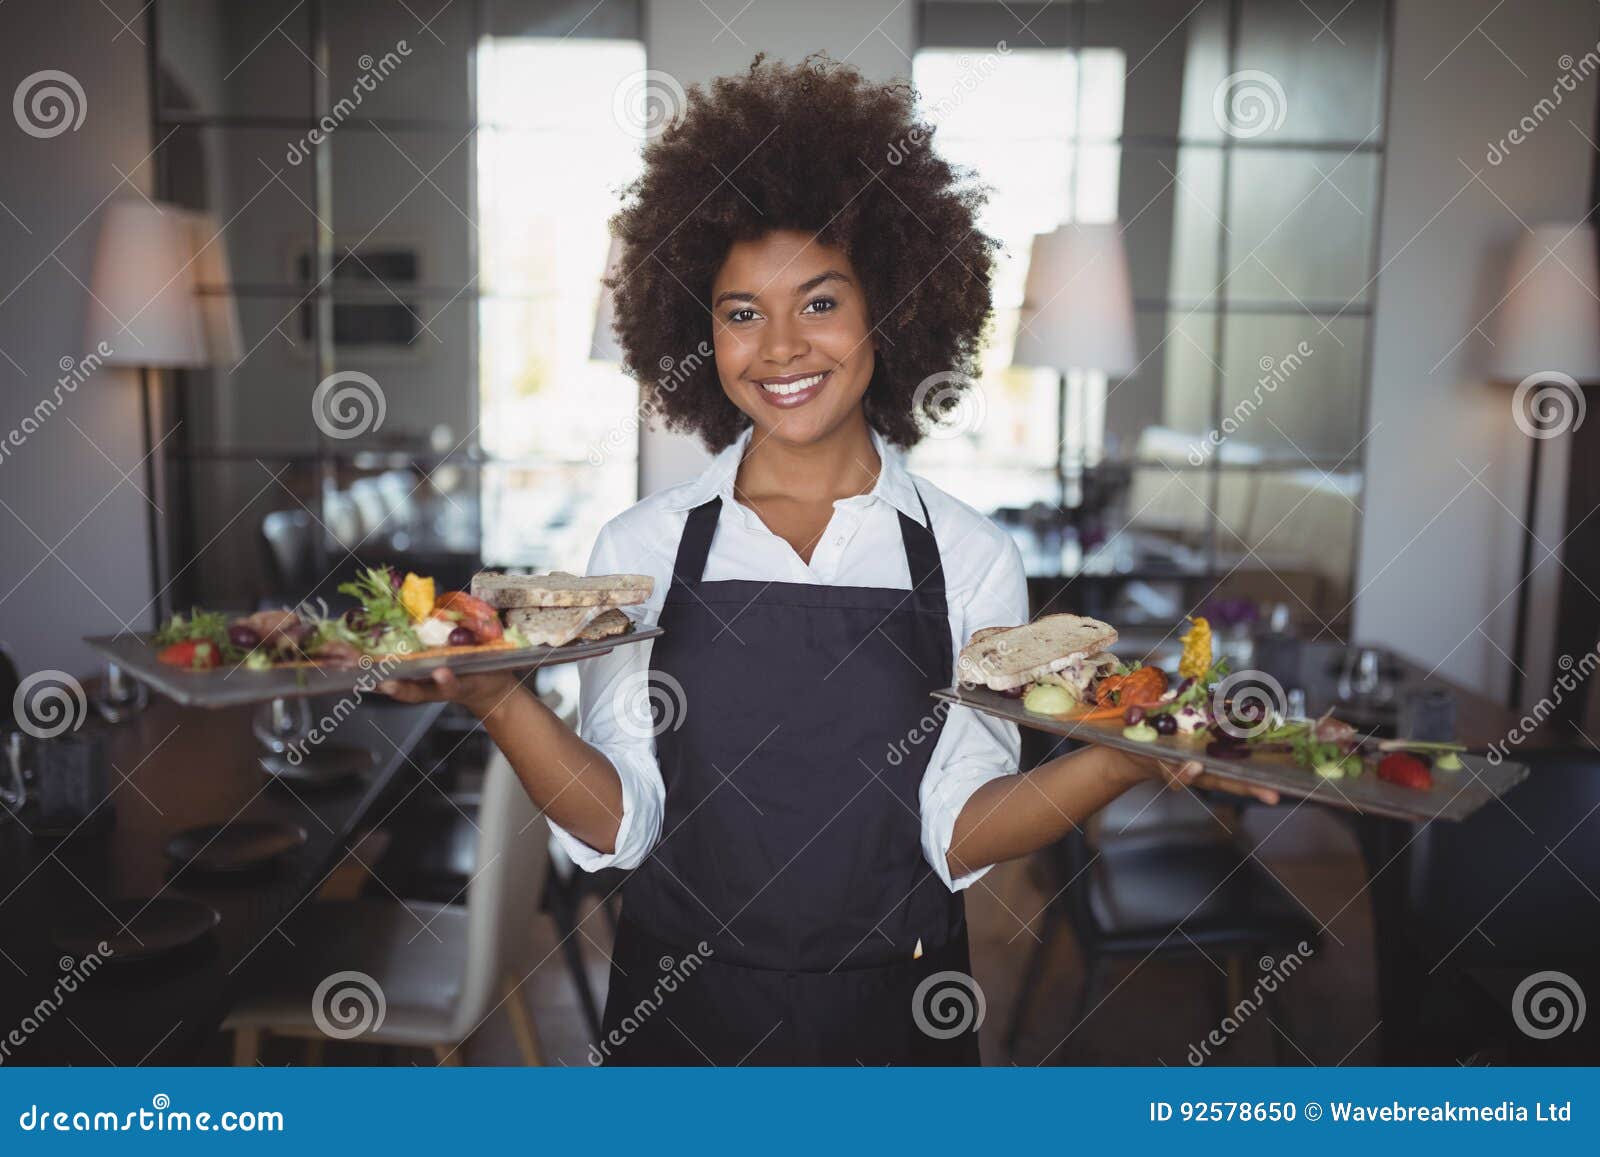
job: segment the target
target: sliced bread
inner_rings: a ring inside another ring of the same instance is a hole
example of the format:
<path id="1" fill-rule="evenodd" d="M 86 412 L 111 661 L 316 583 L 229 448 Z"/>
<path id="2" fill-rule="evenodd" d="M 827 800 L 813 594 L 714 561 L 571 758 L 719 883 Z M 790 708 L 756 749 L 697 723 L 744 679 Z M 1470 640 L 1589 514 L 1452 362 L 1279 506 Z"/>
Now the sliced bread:
<path id="1" fill-rule="evenodd" d="M 959 654 L 957 676 L 960 681 L 1002 691 L 1021 687 L 1047 674 L 1064 669 L 1080 657 L 1109 649 L 1117 640 L 1117 630 L 1102 621 L 1073 614 L 1053 614 L 1014 628 L 979 628 Z"/>
<path id="2" fill-rule="evenodd" d="M 622 574 L 583 577 L 561 572 L 538 575 L 507 574 L 496 572 L 481 572 L 472 579 L 471 593 L 497 609 L 506 610 L 537 607 L 553 608 L 632 605 L 647 601 L 653 589 L 653 578 L 644 575 Z"/>

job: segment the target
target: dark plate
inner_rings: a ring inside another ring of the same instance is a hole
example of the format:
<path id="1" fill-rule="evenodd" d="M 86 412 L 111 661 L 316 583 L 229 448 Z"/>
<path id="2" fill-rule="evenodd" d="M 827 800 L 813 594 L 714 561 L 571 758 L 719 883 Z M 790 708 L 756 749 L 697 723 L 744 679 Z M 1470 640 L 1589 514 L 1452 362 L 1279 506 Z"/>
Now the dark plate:
<path id="1" fill-rule="evenodd" d="M 1236 782 L 1273 788 L 1283 795 L 1304 798 L 1346 810 L 1404 820 L 1462 820 L 1493 799 L 1504 794 L 1529 775 L 1526 765 L 1506 761 L 1494 766 L 1484 756 L 1462 755 L 1462 771 L 1433 773 L 1434 787 L 1425 791 L 1401 787 L 1379 779 L 1374 772 L 1333 780 L 1322 778 L 1295 763 L 1287 753 L 1257 753 L 1242 761 L 1207 756 L 1202 742 L 1180 737 L 1162 737 L 1148 743 L 1123 737 L 1121 718 L 1089 721 L 1036 714 L 1023 708 L 1021 699 L 1012 699 L 987 689 L 970 690 L 953 688 L 933 692 L 934 698 L 959 704 L 1037 730 L 1142 755 L 1177 760 L 1199 760 L 1209 772 Z"/>
<path id="2" fill-rule="evenodd" d="M 238 872 L 261 866 L 304 845 L 308 839 L 307 831 L 298 825 L 272 821 L 247 821 L 238 823 L 205 825 L 178 832 L 169 841 L 165 850 L 170 857 L 189 866 L 216 872 Z"/>
<path id="3" fill-rule="evenodd" d="M 120 666 L 124 672 L 185 707 L 216 708 L 355 691 L 376 694 L 375 685 L 383 678 L 423 678 L 442 665 L 462 674 L 530 669 L 572 662 L 606 653 L 617 647 L 649 640 L 663 633 L 659 627 L 636 627 L 628 633 L 596 641 L 498 651 L 467 651 L 458 657 L 441 656 L 394 664 L 352 668 L 296 667 L 252 671 L 241 666 L 198 672 L 162 664 L 149 635 L 97 636 L 84 640 Z"/>
<path id="4" fill-rule="evenodd" d="M 58 948 L 75 956 L 102 955 L 110 962 L 132 962 L 152 958 L 193 943 L 203 937 L 220 923 L 220 914 L 209 905 L 185 897 L 162 896 L 151 899 L 138 898 L 113 900 L 72 920 L 61 923 L 53 931 L 52 940 Z M 99 946 L 105 942 L 109 951 L 102 954 Z"/>

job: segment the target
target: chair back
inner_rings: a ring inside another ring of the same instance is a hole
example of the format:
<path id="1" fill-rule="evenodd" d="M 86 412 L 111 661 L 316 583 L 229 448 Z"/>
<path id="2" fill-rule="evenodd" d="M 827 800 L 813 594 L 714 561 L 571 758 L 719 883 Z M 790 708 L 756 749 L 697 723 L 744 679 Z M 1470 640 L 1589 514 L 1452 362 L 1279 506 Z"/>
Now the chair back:
<path id="1" fill-rule="evenodd" d="M 479 829 L 477 859 L 467 896 L 468 924 L 467 962 L 461 998 L 455 1010 L 453 1027 L 464 1038 L 493 1010 L 500 996 L 499 983 L 515 952 L 533 927 L 539 897 L 538 874 L 545 847 L 543 826 L 535 823 L 539 815 L 512 767 L 498 748 L 493 748 L 485 773 L 477 822 Z"/>

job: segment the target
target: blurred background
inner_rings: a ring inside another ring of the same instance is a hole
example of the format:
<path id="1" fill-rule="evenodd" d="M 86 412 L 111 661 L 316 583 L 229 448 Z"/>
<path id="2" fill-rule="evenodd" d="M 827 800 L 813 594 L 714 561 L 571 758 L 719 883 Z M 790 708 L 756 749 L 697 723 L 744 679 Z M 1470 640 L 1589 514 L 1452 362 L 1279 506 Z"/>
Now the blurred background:
<path id="1" fill-rule="evenodd" d="M 978 396 L 909 455 L 911 468 L 1003 523 L 1023 548 L 1034 608 L 1073 609 L 1115 621 L 1129 655 L 1169 659 L 1184 615 L 1206 613 L 1239 661 L 1281 665 L 1290 688 L 1392 734 L 1426 690 L 1447 694 L 1455 732 L 1484 747 L 1530 713 L 1555 765 L 1550 798 L 1495 813 L 1490 847 L 1592 849 L 1600 695 L 1552 690 L 1600 639 L 1600 424 L 1583 421 L 1587 383 L 1600 379 L 1594 229 L 1600 8 L 1556 0 L 1079 0 L 1046 4 L 943 0 L 148 0 L 12 0 L 0 9 L 0 60 L 14 100 L 0 167 L 0 380 L 11 437 L 0 446 L 0 636 L 18 668 L 90 679 L 101 665 L 80 637 L 139 628 L 190 604 L 241 610 L 331 594 L 360 565 L 388 561 L 458 587 L 480 567 L 582 570 L 599 525 L 640 497 L 697 474 L 705 452 L 639 416 L 637 386 L 620 371 L 601 282 L 611 254 L 606 224 L 648 138 L 681 110 L 685 87 L 746 68 L 757 50 L 794 62 L 815 49 L 918 88 L 938 149 L 992 189 L 984 227 L 1005 243 Z M 985 1047 L 992 1059 L 1179 1063 L 1216 1017 L 1186 996 L 1196 985 L 1236 993 L 1262 942 L 1320 944 L 1291 1018 L 1256 1022 L 1233 1058 L 1328 1063 L 1412 1056 L 1517 1059 L 1526 1043 L 1502 1014 L 1488 1042 L 1395 1028 L 1388 1011 L 1415 1002 L 1375 931 L 1476 880 L 1427 962 L 1517 911 L 1494 882 L 1545 865 L 1518 902 L 1575 906 L 1553 946 L 1515 922 L 1513 972 L 1450 991 L 1438 1023 L 1485 1025 L 1532 960 L 1593 952 L 1571 938 L 1598 913 L 1593 859 L 1477 861 L 1449 836 L 1355 830 L 1331 812 L 1130 799 L 1103 823 L 1141 844 L 1083 844 L 998 870 L 972 899 L 981 977 L 995 1001 Z M 480 858 L 494 761 L 459 718 L 376 744 L 380 781 L 327 822 L 315 866 L 351 865 L 352 837 L 388 828 L 357 892 L 461 907 Z M 545 1055 L 580 1064 L 603 982 L 607 886 L 549 865 L 527 969 Z M 1182 914 L 1247 866 L 1212 945 Z M 374 806 L 394 778 L 438 782 L 422 815 Z M 127 299 L 158 335 L 136 350 L 103 323 Z M 200 1035 L 177 1057 L 226 1059 L 226 1034 Z M 128 765 L 150 755 L 164 731 L 145 716 Z M 19 843 L 9 864 L 22 881 L 46 851 Z M 219 984 L 209 1031 L 242 996 Z M 1137 984 L 1104 971 L 1120 955 L 1139 961 Z M 571 709 L 570 667 L 543 685 Z M 284 901 L 298 905 L 318 881 L 310 868 Z M 1388 868 L 1405 895 L 1368 894 Z"/>

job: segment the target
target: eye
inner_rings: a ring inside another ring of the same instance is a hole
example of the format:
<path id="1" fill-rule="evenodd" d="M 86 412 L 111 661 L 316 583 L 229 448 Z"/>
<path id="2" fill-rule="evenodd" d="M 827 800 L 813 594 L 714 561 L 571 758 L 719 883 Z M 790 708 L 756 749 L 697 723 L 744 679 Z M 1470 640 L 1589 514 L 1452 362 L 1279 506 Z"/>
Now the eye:
<path id="1" fill-rule="evenodd" d="M 753 319 L 756 315 L 755 311 L 748 307 L 741 307 L 731 311 L 726 318 L 731 323 L 739 323 Z"/>
<path id="2" fill-rule="evenodd" d="M 833 298 L 824 296 L 813 299 L 802 309 L 801 313 L 812 312 L 822 313 L 831 311 L 837 307 L 837 303 Z M 819 307 L 814 311 L 812 307 Z"/>

